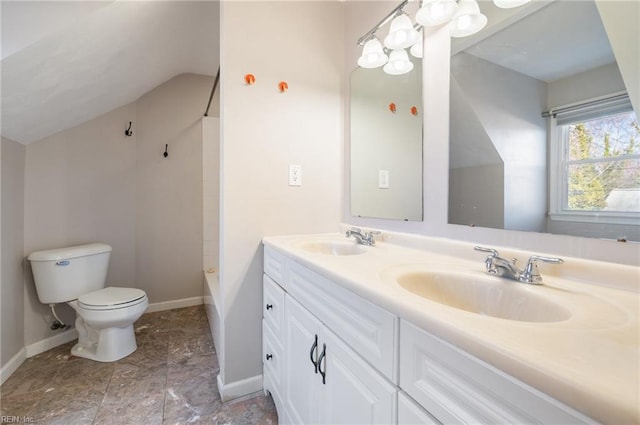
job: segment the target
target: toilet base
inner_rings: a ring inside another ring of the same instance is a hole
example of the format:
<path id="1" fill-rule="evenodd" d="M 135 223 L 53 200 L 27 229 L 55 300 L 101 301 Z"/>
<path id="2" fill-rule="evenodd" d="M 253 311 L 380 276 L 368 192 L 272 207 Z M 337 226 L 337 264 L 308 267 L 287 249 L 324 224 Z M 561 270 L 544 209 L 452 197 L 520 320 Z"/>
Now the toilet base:
<path id="1" fill-rule="evenodd" d="M 137 348 L 133 325 L 129 325 L 121 328 L 117 327 L 106 328 L 99 330 L 93 329 L 85 324 L 81 317 L 76 318 L 76 328 L 79 334 L 79 341 L 71 350 L 71 354 L 75 356 L 101 362 L 112 362 L 123 358 L 135 352 Z"/>

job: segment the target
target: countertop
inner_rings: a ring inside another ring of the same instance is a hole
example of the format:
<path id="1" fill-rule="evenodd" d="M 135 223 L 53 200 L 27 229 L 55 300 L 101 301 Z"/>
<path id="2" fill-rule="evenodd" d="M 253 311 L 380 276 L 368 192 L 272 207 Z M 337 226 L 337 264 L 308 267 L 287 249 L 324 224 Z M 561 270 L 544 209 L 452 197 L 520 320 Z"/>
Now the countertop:
<path id="1" fill-rule="evenodd" d="M 428 239 L 424 249 L 388 242 L 378 242 L 374 247 L 364 247 L 364 254 L 339 256 L 310 252 L 300 248 L 302 242 L 313 240 L 347 240 L 342 234 L 331 234 L 264 237 L 264 244 L 409 322 L 422 328 L 508 374 L 600 422 L 615 424 L 640 424 L 640 330 L 639 323 L 640 295 L 638 291 L 640 271 L 637 267 L 566 258 L 563 265 L 540 265 L 541 274 L 545 277 L 544 285 L 529 285 L 503 279 L 505 285 L 520 285 L 522 290 L 546 297 L 570 311 L 571 316 L 568 320 L 548 322 L 526 322 L 485 316 L 447 306 L 418 296 L 402 288 L 394 279 L 394 269 L 405 267 L 439 270 L 450 270 L 484 274 L 484 254 L 473 251 L 473 244 Z"/>

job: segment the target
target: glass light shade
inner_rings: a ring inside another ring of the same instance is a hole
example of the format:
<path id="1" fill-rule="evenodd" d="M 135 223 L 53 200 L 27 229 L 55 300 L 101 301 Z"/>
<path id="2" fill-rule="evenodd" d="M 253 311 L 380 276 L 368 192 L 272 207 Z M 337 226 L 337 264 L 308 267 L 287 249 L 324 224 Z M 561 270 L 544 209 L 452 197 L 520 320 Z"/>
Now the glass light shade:
<path id="1" fill-rule="evenodd" d="M 417 58 L 422 58 L 423 56 L 423 33 L 419 31 L 419 37 L 417 42 L 412 46 L 411 45 L 410 51 L 411 55 Z"/>
<path id="2" fill-rule="evenodd" d="M 377 68 L 385 64 L 388 60 L 388 56 L 384 52 L 382 44 L 377 38 L 373 38 L 365 43 L 361 56 L 357 62 L 360 67 L 365 68 Z"/>
<path id="3" fill-rule="evenodd" d="M 389 56 L 389 60 L 387 64 L 383 67 L 383 71 L 388 74 L 393 75 L 401 75 L 409 72 L 413 69 L 414 65 L 409 59 L 407 52 L 402 49 L 400 50 L 393 50 Z"/>
<path id="4" fill-rule="evenodd" d="M 418 39 L 418 33 L 414 28 L 409 16 L 403 13 L 393 19 L 391 23 L 389 33 L 384 40 L 384 45 L 388 48 L 393 50 L 406 48 L 412 46 Z"/>
<path id="5" fill-rule="evenodd" d="M 435 26 L 444 24 L 450 21 L 455 14 L 458 8 L 458 6 L 455 0 L 426 0 L 422 7 L 418 11 L 416 15 L 416 21 L 424 26 Z"/>
<path id="6" fill-rule="evenodd" d="M 497 7 L 502 8 L 513 8 L 521 6 L 529 2 L 531 0 L 494 0 L 494 3 Z"/>
<path id="7" fill-rule="evenodd" d="M 453 37 L 464 37 L 472 35 L 483 29 L 487 23 L 487 19 L 485 15 L 481 14 L 478 4 L 475 0 L 460 0 L 457 12 L 450 24 L 450 35 Z"/>

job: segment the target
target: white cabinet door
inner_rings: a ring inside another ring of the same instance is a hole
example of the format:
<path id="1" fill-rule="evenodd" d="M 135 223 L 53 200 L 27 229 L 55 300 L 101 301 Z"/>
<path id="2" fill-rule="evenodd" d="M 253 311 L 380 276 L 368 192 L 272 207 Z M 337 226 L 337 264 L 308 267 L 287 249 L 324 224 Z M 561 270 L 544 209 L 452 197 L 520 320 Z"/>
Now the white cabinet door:
<path id="1" fill-rule="evenodd" d="M 321 345 L 319 366 L 321 393 L 321 424 L 344 424 L 392 424 L 396 422 L 397 413 L 397 388 L 393 385 L 334 334 L 325 328 L 319 345 Z M 367 353 L 360 353 L 365 357 Z"/>
<path id="2" fill-rule="evenodd" d="M 270 392 L 277 408 L 278 412 L 282 412 L 283 393 L 284 385 L 283 381 L 284 377 L 284 360 L 283 349 L 279 338 L 277 338 L 267 321 L 263 319 L 263 386 L 264 390 Z"/>
<path id="3" fill-rule="evenodd" d="M 286 362 L 285 405 L 286 414 L 285 419 L 297 425 L 312 424 L 391 424 L 396 423 L 397 409 L 397 388 L 372 367 L 295 300 L 285 295 Z"/>
<path id="4" fill-rule="evenodd" d="M 323 325 L 303 307 L 290 297 L 285 296 L 285 328 L 286 332 L 285 339 L 285 409 L 287 413 L 286 418 L 296 425 L 311 424 L 319 424 L 321 379 L 313 362 L 317 363 L 317 358 L 319 354 L 318 342 Z"/>

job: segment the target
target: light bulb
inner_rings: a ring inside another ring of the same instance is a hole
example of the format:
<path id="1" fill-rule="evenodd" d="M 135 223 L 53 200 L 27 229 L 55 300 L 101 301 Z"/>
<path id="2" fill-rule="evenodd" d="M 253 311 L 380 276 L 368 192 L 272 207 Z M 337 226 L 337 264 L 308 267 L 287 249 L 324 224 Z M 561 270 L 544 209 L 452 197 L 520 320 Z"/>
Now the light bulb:
<path id="1" fill-rule="evenodd" d="M 373 38 L 365 43 L 361 56 L 357 62 L 360 67 L 365 68 L 375 68 L 379 67 L 383 65 L 387 62 L 388 58 L 386 54 L 384 53 L 382 44 L 377 38 Z"/>
<path id="2" fill-rule="evenodd" d="M 450 21 L 455 14 L 458 8 L 458 6 L 455 0 L 426 0 L 423 5 L 418 11 L 416 15 L 416 21 L 423 26 L 435 26 L 444 24 Z"/>

